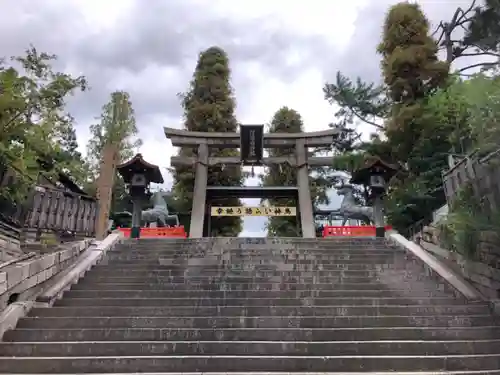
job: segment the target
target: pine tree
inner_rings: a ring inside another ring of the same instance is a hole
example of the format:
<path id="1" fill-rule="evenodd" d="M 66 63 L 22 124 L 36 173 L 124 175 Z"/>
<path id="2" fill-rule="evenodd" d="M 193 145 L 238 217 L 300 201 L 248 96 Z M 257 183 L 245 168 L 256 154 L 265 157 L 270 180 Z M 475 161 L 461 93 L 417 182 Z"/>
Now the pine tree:
<path id="1" fill-rule="evenodd" d="M 236 105 L 230 84 L 230 74 L 229 61 L 226 52 L 218 47 L 211 47 L 200 54 L 188 92 L 183 95 L 182 99 L 185 121 L 184 125 L 186 130 L 205 132 L 236 132 L 238 125 L 234 114 Z M 194 184 L 194 169 L 190 165 L 173 168 L 175 182 L 174 191 L 177 211 L 185 212 L 191 212 Z M 241 186 L 243 182 L 242 172 L 240 166 L 231 166 L 218 165 L 209 167 L 208 176 L 208 186 Z M 237 236 L 242 228 L 241 218 L 237 217 L 211 218 L 212 236 Z M 210 149 L 210 156 L 237 156 L 239 151 L 231 149 Z M 236 198 L 224 198 L 215 203 L 221 206 L 236 206 L 241 205 L 241 201 Z M 185 147 L 180 152 L 179 156 L 192 156 L 196 151 Z M 182 223 L 189 231 L 188 215 L 182 215 L 183 219 Z"/>
<path id="2" fill-rule="evenodd" d="M 471 21 L 467 26 L 466 34 L 464 39 L 465 45 L 471 44 L 487 50 L 495 51 L 499 51 L 500 47 L 499 41 L 500 39 L 500 0 L 484 0 L 484 4 L 478 5 L 474 11 L 474 15 L 470 17 Z"/>

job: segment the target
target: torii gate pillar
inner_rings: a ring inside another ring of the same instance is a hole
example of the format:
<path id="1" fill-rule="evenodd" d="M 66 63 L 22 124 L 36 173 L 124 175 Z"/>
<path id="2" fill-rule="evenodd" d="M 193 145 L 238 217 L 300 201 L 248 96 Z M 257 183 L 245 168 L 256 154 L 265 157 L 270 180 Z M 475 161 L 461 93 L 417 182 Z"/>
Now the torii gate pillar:
<path id="1" fill-rule="evenodd" d="M 206 207 L 206 197 L 208 177 L 208 144 L 200 144 L 198 147 L 198 152 L 196 161 L 194 190 L 193 195 L 193 202 L 191 214 L 189 237 L 192 238 L 203 238 L 203 230 Z"/>
<path id="2" fill-rule="evenodd" d="M 313 211 L 309 180 L 309 175 L 307 159 L 307 151 L 304 139 L 296 139 L 295 155 L 296 153 L 297 173 L 298 201 L 299 205 L 301 222 L 302 234 L 302 238 L 315 238 L 316 234 Z"/>

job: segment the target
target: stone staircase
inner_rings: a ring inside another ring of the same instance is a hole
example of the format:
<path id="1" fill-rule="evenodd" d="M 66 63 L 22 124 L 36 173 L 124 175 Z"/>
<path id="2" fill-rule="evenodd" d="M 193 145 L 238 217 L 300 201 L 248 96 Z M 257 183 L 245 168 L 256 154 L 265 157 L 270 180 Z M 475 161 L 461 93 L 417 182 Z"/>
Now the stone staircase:
<path id="1" fill-rule="evenodd" d="M 369 239 L 325 240 L 204 239 L 200 240 L 143 240 L 121 244 L 50 308 L 34 308 L 26 318 L 21 319 L 16 329 L 7 333 L 0 345 L 0 374 L 42 374 L 175 373 L 328 372 L 334 374 L 364 373 L 445 374 L 500 374 L 500 326 L 486 303 L 467 301 L 447 285 L 428 272 L 421 262 L 403 251 L 389 246 L 382 240 Z"/>

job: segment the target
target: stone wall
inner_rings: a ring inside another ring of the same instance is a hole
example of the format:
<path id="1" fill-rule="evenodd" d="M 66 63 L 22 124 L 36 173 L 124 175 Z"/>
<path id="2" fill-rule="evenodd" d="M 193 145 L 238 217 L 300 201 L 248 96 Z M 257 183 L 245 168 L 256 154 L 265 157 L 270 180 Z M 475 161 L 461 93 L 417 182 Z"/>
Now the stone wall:
<path id="1" fill-rule="evenodd" d="M 4 310 L 10 302 L 14 302 L 25 297 L 38 286 L 42 286 L 48 280 L 55 275 L 67 269 L 90 244 L 91 240 L 83 240 L 72 244 L 68 244 L 61 249 L 48 254 L 37 254 L 35 253 L 27 254 L 17 260 L 8 261 L 0 264 L 0 312 Z"/>
<path id="2" fill-rule="evenodd" d="M 500 239 L 497 233 L 491 232 L 482 232 L 480 238 L 477 248 L 476 254 L 471 258 L 458 253 L 444 249 L 440 236 L 439 229 L 431 226 L 426 226 L 415 240 L 421 247 L 430 252 L 439 259 L 443 261 L 451 268 L 455 271 L 459 272 L 481 292 L 486 297 L 493 300 L 500 298 Z"/>
<path id="3" fill-rule="evenodd" d="M 19 240 L 2 234 L 0 232 L 0 263 L 16 258 L 24 254 L 21 249 Z"/>

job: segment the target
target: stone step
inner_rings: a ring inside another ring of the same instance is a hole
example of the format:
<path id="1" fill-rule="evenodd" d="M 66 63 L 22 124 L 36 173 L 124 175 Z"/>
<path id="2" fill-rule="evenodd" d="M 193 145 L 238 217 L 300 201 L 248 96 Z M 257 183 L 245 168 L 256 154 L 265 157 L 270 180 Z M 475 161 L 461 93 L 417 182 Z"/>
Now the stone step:
<path id="1" fill-rule="evenodd" d="M 241 256 L 233 254 L 215 255 L 209 256 L 221 261 L 228 260 L 249 263 L 258 263 L 265 260 L 272 261 L 276 261 L 288 263 L 309 263 L 313 262 L 338 263 L 345 261 L 372 263 L 383 263 L 387 261 L 391 261 L 396 257 L 404 256 L 405 254 L 391 252 L 393 253 L 359 254 L 350 254 L 348 253 L 323 255 L 319 256 L 314 254 L 308 255 L 301 254 L 299 255 L 291 254 L 261 255 L 247 255 Z M 159 259 L 166 260 L 175 261 L 179 263 L 186 262 L 190 259 L 195 258 L 204 259 L 201 257 L 195 257 L 187 255 L 177 255 L 157 253 L 132 254 L 124 252 L 122 253 L 108 253 L 106 257 L 110 260 L 119 262 L 128 261 L 135 261 L 139 262 L 154 261 Z"/>
<path id="2" fill-rule="evenodd" d="M 231 254 L 236 256 L 241 255 L 258 255 L 262 256 L 291 254 L 316 254 L 320 255 L 337 254 L 351 254 L 368 253 L 372 254 L 379 253 L 405 253 L 406 250 L 399 248 L 394 248 L 383 246 L 362 246 L 358 247 L 344 246 L 329 247 L 293 247 L 285 248 L 275 247 L 253 248 L 199 248 L 187 247 L 183 248 L 175 247 L 129 247 L 123 248 L 117 247 L 109 251 L 112 253 L 136 253 L 141 254 L 159 253 L 177 255 L 194 255 L 198 256 L 207 255 Z"/>
<path id="3" fill-rule="evenodd" d="M 86 280 L 81 281 L 81 285 L 120 284 L 133 284 L 140 283 L 146 285 L 156 285 L 171 289 L 178 287 L 180 288 L 189 287 L 194 290 L 201 289 L 219 289 L 224 288 L 227 290 L 268 290 L 284 288 L 311 289 L 334 289 L 336 284 L 349 283 L 352 279 L 348 277 L 343 278 L 335 277 L 256 277 L 252 278 L 248 277 L 238 277 L 230 276 L 222 277 L 216 276 L 212 277 L 180 276 L 172 276 L 168 277 L 164 276 L 151 277 L 143 276 L 130 277 L 110 276 L 102 276 L 96 277 L 86 276 Z M 416 282 L 412 280 L 407 280 L 403 278 L 384 279 L 380 278 L 372 278 L 374 285 L 383 285 L 386 283 L 399 286 L 405 283 Z M 437 285 L 436 291 L 442 287 L 448 290 L 451 288 L 445 283 Z"/>
<path id="4" fill-rule="evenodd" d="M 132 247 L 122 248 L 116 247 L 108 252 L 112 254 L 137 254 L 139 255 L 158 254 L 185 255 L 203 253 L 204 254 L 225 254 L 238 255 L 242 254 L 255 255 L 285 254 L 294 255 L 326 255 L 349 254 L 357 255 L 360 254 L 382 254 L 403 253 L 406 251 L 398 248 L 390 248 L 386 246 L 376 246 L 374 247 L 326 247 L 304 248 L 279 248 L 257 249 L 233 249 L 229 248 L 217 249 L 190 249 L 168 248 L 146 248 L 138 250 Z"/>
<path id="5" fill-rule="evenodd" d="M 500 354 L 500 339 L 496 340 L 452 341 L 366 341 L 323 341 L 319 342 L 309 341 L 163 341 L 141 342 L 116 341 L 94 342 L 90 341 L 57 343 L 45 342 L 22 342 L 10 343 L 0 342 L 0 357 L 23 357 L 33 356 L 38 357 L 63 356 L 67 357 L 102 356 L 144 356 L 187 355 L 230 355 L 234 356 L 247 355 L 257 356 L 261 354 L 272 355 L 351 356 L 359 355 L 364 356 L 382 356 L 388 353 L 392 355 L 426 355 L 430 356 L 460 354 Z"/>
<path id="6" fill-rule="evenodd" d="M 301 299 L 296 298 L 281 299 L 269 298 L 238 298 L 216 299 L 164 298 L 101 298 L 97 299 L 89 298 L 64 298 L 55 302 L 55 306 L 75 306 L 73 307 L 105 306 L 191 306 L 196 304 L 210 306 L 218 306 L 222 305 L 231 306 L 247 306 L 249 307 L 266 305 L 273 306 L 295 306 L 301 303 Z M 412 302 L 418 304 L 451 304 L 456 303 L 456 299 L 448 297 L 410 296 L 398 296 L 391 293 L 382 293 L 388 291 L 382 291 L 378 294 L 373 293 L 371 297 L 367 297 L 362 291 L 357 295 L 351 291 L 344 291 L 344 294 L 339 293 L 339 297 L 333 298 L 316 298 L 302 299 L 304 305 L 309 304 L 315 306 L 350 305 L 370 305 L 374 306 L 389 305 L 404 305 Z"/>
<path id="7" fill-rule="evenodd" d="M 228 290 L 225 285 L 213 286 L 204 289 L 198 288 L 194 288 L 190 285 L 186 285 L 183 289 L 177 288 L 173 288 L 169 285 L 157 284 L 87 284 L 82 283 L 73 285 L 70 291 L 65 294 L 65 296 L 84 298 L 95 297 L 113 297 L 121 294 L 131 296 L 136 294 L 147 293 L 157 294 L 162 297 L 170 297 L 174 298 L 185 297 L 195 298 L 209 296 L 214 298 L 235 297 L 243 298 L 278 297 L 290 298 L 291 297 L 326 297 L 337 296 L 338 292 L 344 290 L 365 290 L 369 292 L 382 288 L 384 284 L 370 283 L 353 283 L 323 284 L 325 288 L 318 288 L 312 285 L 310 288 L 293 289 L 296 284 L 280 285 L 273 285 L 275 288 L 251 289 L 232 289 Z M 400 285 L 398 290 L 406 290 L 411 289 L 411 285 Z M 436 291 L 437 288 L 427 290 L 422 288 L 421 290 L 432 291 Z"/>
<path id="8" fill-rule="evenodd" d="M 331 300 L 341 296 L 361 295 L 364 297 L 379 296 L 386 297 L 405 296 L 410 295 L 415 299 L 422 295 L 427 296 L 441 295 L 435 290 L 419 290 L 419 295 L 410 294 L 411 290 L 410 288 L 403 289 L 404 285 L 399 289 L 356 289 L 338 288 L 326 291 L 282 291 L 278 290 L 272 291 L 260 291 L 256 290 L 240 291 L 176 291 L 168 290 L 168 285 L 166 285 L 163 290 L 116 290 L 112 291 L 98 290 L 71 290 L 64 293 L 64 298 L 73 299 L 109 299 L 113 298 L 122 299 L 151 298 L 171 299 L 174 302 L 184 299 L 192 300 L 192 304 L 199 303 L 207 299 L 211 300 L 213 304 L 222 303 L 233 300 L 248 300 L 251 304 L 256 299 L 276 299 L 313 301 L 318 300 Z M 374 284 L 372 288 L 382 287 L 382 286 Z"/>
<path id="9" fill-rule="evenodd" d="M 97 266 L 87 274 L 94 279 L 105 277 L 130 277 L 162 277 L 173 279 L 169 281 L 175 283 L 179 276 L 171 277 L 172 270 L 165 267 L 158 266 L 149 268 L 132 268 L 122 269 L 110 267 L 104 268 L 104 266 Z M 301 277 L 302 282 L 306 279 L 314 276 L 315 280 L 324 279 L 329 283 L 328 277 L 336 278 L 337 277 L 377 277 L 382 276 L 399 277 L 403 277 L 414 274 L 403 270 L 380 269 L 376 270 L 354 270 L 350 269 L 346 270 L 339 269 L 333 270 L 319 270 L 322 272 L 329 271 L 328 275 L 324 276 L 315 272 L 318 270 L 302 271 L 300 271 L 297 277 L 306 275 L 308 277 Z M 247 274 L 240 272 L 219 271 L 213 270 L 209 271 L 198 268 L 191 267 L 186 269 L 192 280 L 196 279 L 205 280 L 212 279 L 215 277 L 203 273 L 213 273 L 217 272 L 221 274 L 226 273 L 235 277 L 239 277 L 242 281 L 245 279 L 266 282 L 270 282 L 269 278 Z M 283 277 L 282 273 L 278 273 L 273 277 L 278 281 L 282 281 Z M 310 277 L 306 272 L 310 272 Z"/>
<path id="10" fill-rule="evenodd" d="M 348 290 L 366 290 L 370 293 L 379 292 L 383 293 L 388 290 L 400 290 L 405 291 L 405 295 L 412 291 L 421 291 L 427 293 L 447 293 L 455 296 L 455 291 L 452 286 L 444 282 L 434 286 L 430 283 L 422 282 L 408 278 L 382 277 L 371 279 L 371 283 L 353 283 L 351 278 L 312 276 L 308 275 L 302 276 L 284 275 L 280 276 L 264 276 L 260 275 L 253 278 L 230 275 L 221 276 L 214 273 L 213 277 L 200 278 L 195 276 L 173 275 L 169 277 L 143 277 L 127 278 L 104 276 L 96 278 L 89 277 L 73 290 L 92 289 L 102 289 L 98 286 L 106 284 L 133 284 L 129 290 L 165 290 L 184 290 L 189 289 L 194 292 L 203 290 L 220 291 L 242 290 L 255 291 L 263 290 L 276 291 L 293 291 L 297 290 L 312 291 L 324 290 L 342 292 Z M 115 286 L 115 290 L 124 289 Z M 172 285 L 171 281 L 176 281 Z"/>
<path id="11" fill-rule="evenodd" d="M 362 252 L 376 252 L 380 251 L 385 252 L 389 251 L 396 252 L 404 252 L 404 250 L 399 248 L 389 247 L 383 245 L 369 246 L 350 246 L 344 245 L 338 246 L 301 246 L 279 247 L 272 246 L 246 247 L 239 248 L 231 247 L 218 248 L 214 247 L 209 248 L 203 247 L 160 246 L 155 245 L 151 246 L 130 246 L 116 247 L 110 252 L 135 252 L 145 254 L 153 252 L 162 252 L 176 254 L 219 254 L 223 253 L 240 254 L 261 254 L 300 253 L 316 253 L 321 254 L 349 252 L 355 253 Z"/>
<path id="12" fill-rule="evenodd" d="M 303 265 L 330 266 L 331 269 L 351 269 L 355 270 L 387 268 L 394 268 L 394 259 L 386 257 L 384 261 L 368 263 L 366 258 L 333 261 L 309 260 L 296 261 L 292 259 L 288 261 L 281 259 L 270 259 L 260 260 L 237 258 L 233 258 L 229 260 L 219 259 L 207 259 L 199 258 L 200 266 L 204 266 L 203 262 L 206 261 L 206 266 L 213 266 L 214 263 L 240 267 L 260 264 L 261 265 L 278 265 L 287 264 L 296 265 L 298 264 Z M 141 267 L 156 266 L 163 264 L 168 265 L 172 264 L 172 260 L 167 258 L 163 259 L 159 258 L 158 259 L 136 260 L 111 260 L 113 268 L 121 268 L 132 267 L 137 268 Z M 109 267 L 109 265 L 104 265 L 101 267 Z"/>
<path id="13" fill-rule="evenodd" d="M 17 357 L 1 358 L 0 363 L 0 373 L 16 374 L 37 373 L 66 374 L 85 373 L 111 373 L 182 372 L 187 373 L 195 371 L 204 373 L 217 371 L 226 374 L 230 372 L 271 372 L 275 371 L 288 372 L 322 372 L 335 371 L 339 373 L 358 371 L 368 372 L 372 371 L 413 371 L 417 368 L 421 371 L 440 371 L 444 369 L 450 371 L 467 370 L 471 371 L 496 370 L 500 367 L 500 354 L 484 355 L 466 354 L 430 356 L 418 355 L 348 356 L 306 356 L 302 355 L 290 356 L 257 355 L 253 356 L 208 355 L 186 356 L 180 355 L 129 357 L 122 356 L 90 357 Z"/>
<path id="14" fill-rule="evenodd" d="M 182 276 L 172 276 L 172 270 L 165 269 L 137 270 L 127 270 L 111 269 L 107 272 L 100 271 L 100 269 L 91 270 L 87 275 L 94 280 L 101 280 L 107 278 L 111 279 L 115 278 L 124 279 L 130 279 L 137 278 L 146 280 L 151 279 L 167 281 L 173 283 L 188 281 L 193 282 L 197 280 L 201 282 L 207 282 L 215 280 L 229 282 L 232 278 L 240 282 L 261 282 L 265 283 L 274 282 L 285 282 L 289 278 L 292 283 L 296 278 L 299 282 L 304 283 L 309 279 L 313 282 L 324 282 L 322 283 L 332 282 L 339 277 L 347 278 L 354 277 L 370 277 L 374 278 L 381 277 L 408 277 L 409 273 L 402 271 L 361 271 L 343 270 L 331 271 L 331 274 L 325 275 L 318 274 L 314 271 L 302 271 L 298 276 L 286 276 L 282 274 L 273 275 L 266 277 L 243 273 L 242 275 L 236 272 L 229 272 L 215 271 L 211 272 L 189 268 L 186 273 L 186 277 Z M 309 274 L 304 272 L 310 272 Z"/>
<path id="15" fill-rule="evenodd" d="M 302 316 L 298 317 L 288 316 L 264 316 L 242 317 L 238 316 L 218 317 L 146 317 L 142 316 L 126 317 L 109 316 L 105 317 L 82 317 L 77 314 L 73 316 L 27 317 L 20 319 L 17 327 L 24 328 L 56 329 L 61 328 L 83 329 L 88 328 L 133 328 L 137 329 L 146 328 L 166 329 L 177 328 L 220 329 L 227 328 L 271 328 L 275 329 L 286 328 L 357 328 L 380 327 L 406 327 L 410 326 L 421 327 L 470 327 L 492 325 L 496 325 L 495 319 L 490 315 L 459 316 L 455 315 L 405 316 Z"/>
<path id="16" fill-rule="evenodd" d="M 376 284 L 381 283 L 381 279 L 361 278 L 339 278 L 333 283 L 317 283 L 313 284 L 293 283 L 261 283 L 257 284 L 249 283 L 226 283 L 218 285 L 217 284 L 195 283 L 174 283 L 166 284 L 162 282 L 162 279 L 154 279 L 148 278 L 149 282 L 139 278 L 119 278 L 118 281 L 126 281 L 124 282 L 114 282 L 115 279 L 106 279 L 104 282 L 96 281 L 92 278 L 86 278 L 71 287 L 71 290 L 101 290 L 105 291 L 112 290 L 158 290 L 156 289 L 175 291 L 188 291 L 194 293 L 205 293 L 209 291 L 221 291 L 225 292 L 236 291 L 298 291 L 302 292 L 315 291 L 346 290 L 363 290 L 368 289 L 372 290 Z M 438 285 L 435 289 L 439 289 Z"/>
<path id="17" fill-rule="evenodd" d="M 395 249 L 390 249 L 386 247 L 378 247 L 376 248 L 356 248 L 350 249 L 342 248 L 330 249 L 332 248 L 318 249 L 278 249 L 256 250 L 223 249 L 215 251 L 215 250 L 205 252 L 201 251 L 189 252 L 176 249 L 151 249 L 140 251 L 133 249 L 114 249 L 109 251 L 108 254 L 115 255 L 128 254 L 132 256 L 170 256 L 174 257 L 183 256 L 187 257 L 207 255 L 246 256 L 252 256 L 267 257 L 271 256 L 306 257 L 314 256 L 316 257 L 343 256 L 347 255 L 358 256 L 366 255 L 367 256 L 374 256 L 398 254 L 404 254 L 405 250 Z"/>
<path id="18" fill-rule="evenodd" d="M 145 267 L 141 266 L 133 267 L 115 267 L 111 264 L 109 265 L 99 265 L 93 268 L 89 274 L 97 277 L 102 276 L 122 276 L 126 275 L 135 276 L 170 276 L 174 273 L 185 272 L 202 277 L 212 277 L 213 274 L 225 274 L 242 277 L 255 277 L 258 272 L 277 277 L 287 275 L 298 277 L 301 276 L 320 276 L 327 277 L 350 276 L 359 277 L 361 276 L 370 277 L 382 275 L 407 276 L 413 274 L 402 269 L 395 269 L 380 266 L 376 269 L 368 270 L 339 269 L 338 265 L 334 267 L 318 265 L 314 266 L 288 265 L 281 265 L 277 266 L 267 265 L 263 265 L 257 266 L 249 265 L 244 268 L 229 265 L 225 267 L 201 266 L 191 266 L 185 267 L 177 265 L 160 265 Z M 420 275 L 423 280 L 424 275 Z"/>
<path id="19" fill-rule="evenodd" d="M 296 305 L 284 306 L 270 306 L 262 304 L 251 307 L 245 306 L 180 306 L 172 304 L 155 307 L 141 306 L 137 307 L 127 306 L 90 306 L 84 309 L 68 306 L 57 306 L 50 308 L 35 308 L 28 315 L 34 317 L 69 317 L 73 316 L 84 317 L 98 317 L 115 316 L 119 317 L 136 316 L 151 317 L 155 316 L 164 317 L 172 316 L 177 317 L 200 317 L 239 316 L 243 317 L 260 316 L 354 316 L 408 316 L 453 315 L 465 317 L 469 316 L 486 315 L 490 313 L 486 305 L 467 306 L 461 305 L 397 305 L 377 306 L 355 305 L 313 306 L 302 306 L 298 300 Z"/>
<path id="20" fill-rule="evenodd" d="M 273 328 L 210 328 L 206 329 L 192 328 L 169 328 L 165 329 L 149 328 L 124 328 L 50 329 L 17 329 L 6 332 L 3 338 L 5 342 L 17 341 L 30 342 L 99 341 L 186 341 L 193 340 L 212 341 L 220 340 L 263 341 L 273 340 L 284 341 L 352 341 L 389 340 L 476 340 L 500 338 L 500 326 L 495 326 L 447 328 L 439 327 L 410 327 L 356 328 L 281 328 L 277 329 Z"/>
<path id="21" fill-rule="evenodd" d="M 215 256 L 238 257 L 260 258 L 275 257 L 338 257 L 350 255 L 353 256 L 361 256 L 363 255 L 376 257 L 385 255 L 390 256 L 394 254 L 406 254 L 407 252 L 402 249 L 392 249 L 382 247 L 378 248 L 352 248 L 324 249 L 271 249 L 255 251 L 256 250 L 237 250 L 225 249 L 201 250 L 194 250 L 188 249 L 184 250 L 174 249 L 147 249 L 142 250 L 134 249 L 115 249 L 108 251 L 108 255 L 118 255 L 127 254 L 140 257 L 149 256 L 157 256 L 186 258 Z"/>

